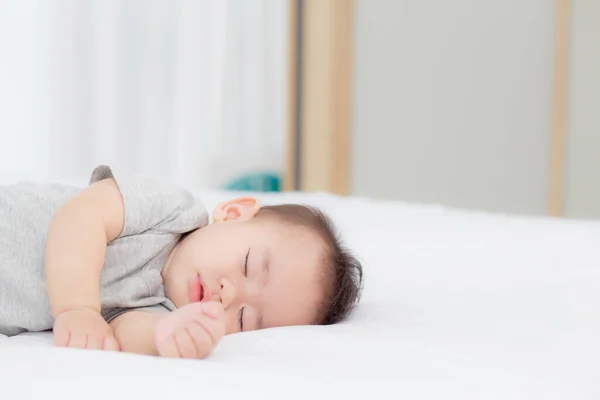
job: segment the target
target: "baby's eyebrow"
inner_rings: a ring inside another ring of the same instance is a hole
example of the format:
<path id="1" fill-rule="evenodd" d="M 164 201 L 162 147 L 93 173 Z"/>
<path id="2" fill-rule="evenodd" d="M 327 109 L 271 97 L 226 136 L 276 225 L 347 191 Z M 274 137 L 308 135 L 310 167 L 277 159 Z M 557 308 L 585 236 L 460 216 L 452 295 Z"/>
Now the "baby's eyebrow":
<path id="1" fill-rule="evenodd" d="M 265 286 L 267 283 L 269 278 L 270 272 L 270 266 L 271 256 L 270 249 L 267 248 L 264 253 L 263 258 L 263 272 L 265 275 Z"/>

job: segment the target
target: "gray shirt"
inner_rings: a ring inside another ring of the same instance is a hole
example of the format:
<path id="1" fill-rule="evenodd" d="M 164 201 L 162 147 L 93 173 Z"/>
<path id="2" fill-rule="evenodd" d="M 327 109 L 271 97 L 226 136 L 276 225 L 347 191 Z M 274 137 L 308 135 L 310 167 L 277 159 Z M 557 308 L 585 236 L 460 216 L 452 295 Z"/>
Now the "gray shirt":
<path id="1" fill-rule="evenodd" d="M 176 308 L 165 295 L 161 273 L 169 253 L 183 233 L 205 226 L 208 222 L 208 214 L 203 204 L 188 191 L 144 176 L 104 166 L 100 166 L 93 171 L 89 184 L 111 177 L 115 179 L 124 200 L 124 229 L 118 238 L 108 243 L 105 263 L 100 277 L 102 314 L 107 321 L 128 310 L 141 309 L 156 311 L 171 311 Z M 39 184 L 26 182 L 0 187 L 0 333 L 10 336 L 27 331 L 40 331 L 52 329 L 53 323 L 47 291 L 44 266 L 46 235 L 52 218 L 57 209 L 79 192 L 81 188 L 55 184 Z"/>

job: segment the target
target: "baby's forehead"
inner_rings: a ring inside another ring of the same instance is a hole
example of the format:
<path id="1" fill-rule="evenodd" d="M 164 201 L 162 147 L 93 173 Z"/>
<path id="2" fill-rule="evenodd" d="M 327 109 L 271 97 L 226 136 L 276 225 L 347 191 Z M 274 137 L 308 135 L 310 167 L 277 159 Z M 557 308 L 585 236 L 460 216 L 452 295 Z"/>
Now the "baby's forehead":
<path id="1" fill-rule="evenodd" d="M 301 270 L 305 272 L 304 276 L 311 277 L 311 281 L 316 276 L 319 281 L 323 273 L 328 269 L 326 260 L 327 251 L 322 239 L 316 234 L 311 232 L 302 231 L 296 234 L 278 235 L 268 246 L 275 262 L 285 268 L 290 268 L 296 270 Z"/>
<path id="2" fill-rule="evenodd" d="M 321 238 L 318 228 L 308 221 L 304 221 L 299 218 L 292 218 L 276 215 L 262 215 L 255 220 L 267 229 L 279 231 L 281 233 L 291 233 L 301 235 L 307 237 Z"/>
<path id="3" fill-rule="evenodd" d="M 313 251 L 322 251 L 326 248 L 326 243 L 322 235 L 316 229 L 306 225 L 280 220 L 265 224 L 266 229 L 270 230 L 277 239 L 295 246 L 296 247 L 309 248 Z"/>
<path id="4" fill-rule="evenodd" d="M 317 227 L 313 226 L 308 222 L 299 221 L 292 218 L 287 218 L 276 215 L 260 216 L 256 221 L 260 224 L 263 231 L 267 233 L 265 236 L 267 246 L 275 251 L 278 251 L 282 257 L 290 257 L 295 260 L 299 258 L 306 261 L 311 260 L 311 264 L 321 263 L 328 251 L 327 241 L 323 234 Z"/>

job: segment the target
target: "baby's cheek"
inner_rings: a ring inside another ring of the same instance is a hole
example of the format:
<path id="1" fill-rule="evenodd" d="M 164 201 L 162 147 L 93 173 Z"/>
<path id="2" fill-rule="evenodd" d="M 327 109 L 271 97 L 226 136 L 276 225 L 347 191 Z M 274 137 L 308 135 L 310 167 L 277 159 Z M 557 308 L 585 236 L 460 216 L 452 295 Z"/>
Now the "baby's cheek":
<path id="1" fill-rule="evenodd" d="M 239 326 L 238 317 L 237 313 L 236 313 L 231 310 L 227 310 L 224 314 L 224 322 L 226 330 L 225 329 L 225 334 L 227 335 L 237 333 L 241 332 L 240 331 Z"/>

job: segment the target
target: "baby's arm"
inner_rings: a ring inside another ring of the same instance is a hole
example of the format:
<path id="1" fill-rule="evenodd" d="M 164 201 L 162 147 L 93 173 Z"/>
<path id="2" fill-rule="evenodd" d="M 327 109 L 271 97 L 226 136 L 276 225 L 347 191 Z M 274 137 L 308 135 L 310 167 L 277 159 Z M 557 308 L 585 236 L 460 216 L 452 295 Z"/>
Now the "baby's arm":
<path id="1" fill-rule="evenodd" d="M 204 358 L 209 355 L 225 333 L 225 327 L 222 320 L 223 310 L 221 303 L 217 302 L 206 302 L 202 303 L 192 303 L 168 314 L 143 311 L 132 311 L 119 315 L 110 324 L 121 346 L 122 351 L 134 353 L 169 357 L 186 358 Z"/>
<path id="2" fill-rule="evenodd" d="M 122 351 L 140 354 L 153 355 L 159 355 L 154 342 L 154 336 L 158 322 L 162 318 L 164 318 L 164 314 L 145 311 L 130 311 L 120 315 L 111 321 L 109 325 L 112 327 L 114 334 L 120 345 Z"/>
<path id="3" fill-rule="evenodd" d="M 118 237 L 124 226 L 124 209 L 123 202 L 119 189 L 113 179 L 107 179 L 92 184 L 59 209 L 52 220 L 47 237 L 45 267 L 51 311 L 55 319 L 54 331 L 56 344 L 73 347 L 114 349 L 118 347 L 112 336 L 112 331 L 100 314 L 100 275 L 105 259 L 105 255 L 108 242 Z"/>

